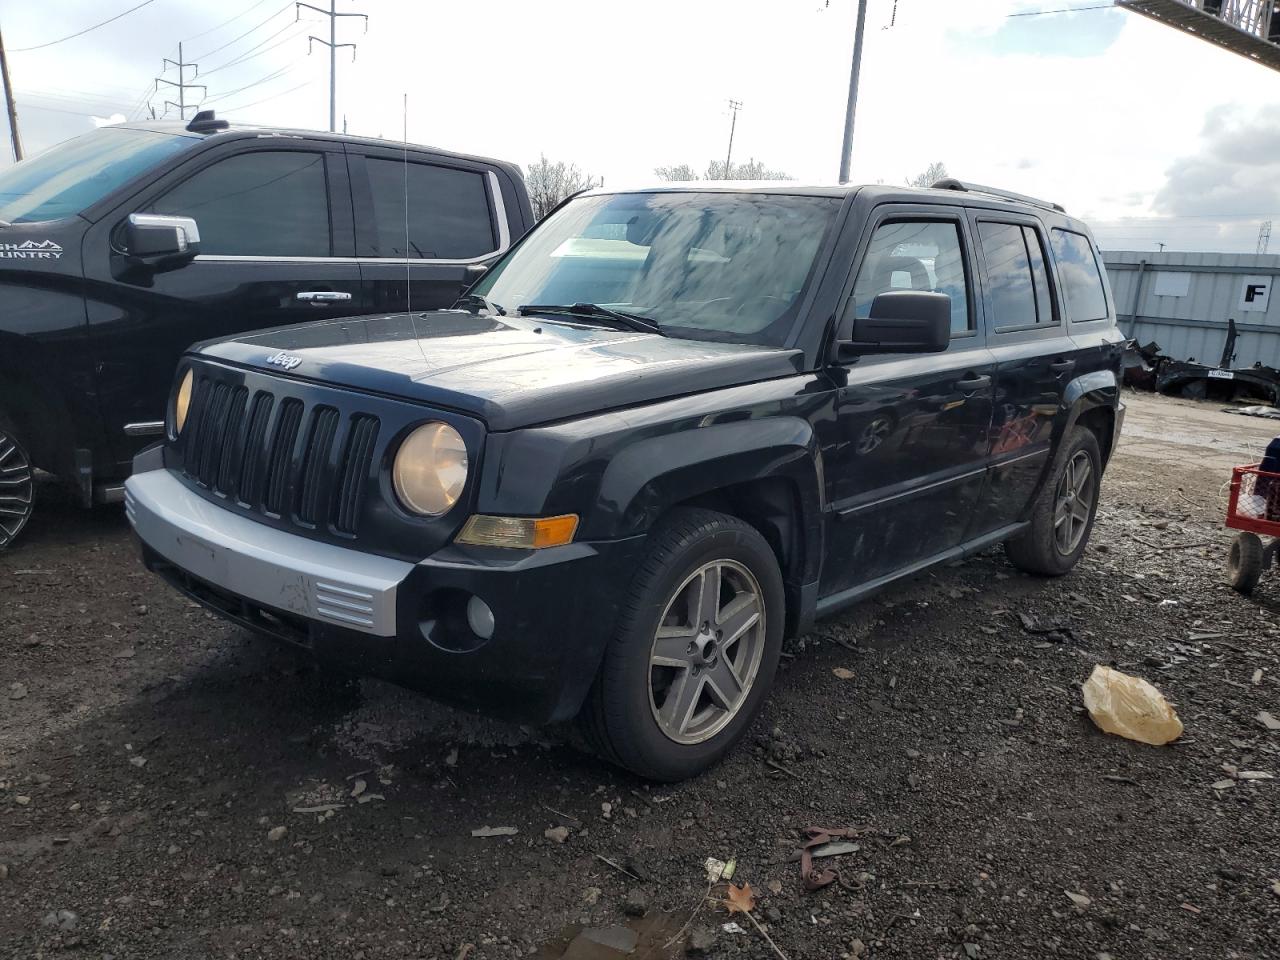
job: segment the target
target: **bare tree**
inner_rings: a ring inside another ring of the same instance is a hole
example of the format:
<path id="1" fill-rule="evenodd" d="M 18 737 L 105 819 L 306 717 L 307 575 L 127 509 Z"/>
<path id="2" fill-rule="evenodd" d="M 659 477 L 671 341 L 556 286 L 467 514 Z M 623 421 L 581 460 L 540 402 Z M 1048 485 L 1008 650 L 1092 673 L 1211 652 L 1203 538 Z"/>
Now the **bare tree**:
<path id="1" fill-rule="evenodd" d="M 707 180 L 789 180 L 794 179 L 788 174 L 782 171 L 770 168 L 763 163 L 752 158 L 748 162 L 732 164 L 727 173 L 723 162 L 715 161 L 709 163 L 705 175 Z"/>
<path id="2" fill-rule="evenodd" d="M 578 169 L 576 165 L 559 161 L 551 163 L 543 153 L 537 162 L 530 164 L 524 175 L 535 218 L 539 221 L 566 198 L 578 192 L 600 185 L 596 179 Z"/>
<path id="3" fill-rule="evenodd" d="M 945 164 L 940 161 L 932 163 L 922 172 L 913 177 L 906 178 L 906 186 L 926 188 L 931 186 L 936 182 L 948 176 Z"/>
<path id="4" fill-rule="evenodd" d="M 693 181 L 700 179 L 698 175 L 688 163 L 676 165 L 658 167 L 654 169 L 654 174 L 661 180 L 674 182 Z"/>

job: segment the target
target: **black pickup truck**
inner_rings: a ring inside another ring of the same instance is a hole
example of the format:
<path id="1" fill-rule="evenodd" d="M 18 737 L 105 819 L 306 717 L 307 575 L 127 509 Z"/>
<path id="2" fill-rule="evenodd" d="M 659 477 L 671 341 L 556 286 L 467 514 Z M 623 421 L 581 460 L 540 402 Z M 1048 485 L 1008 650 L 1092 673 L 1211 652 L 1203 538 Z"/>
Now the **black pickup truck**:
<path id="1" fill-rule="evenodd" d="M 900 578 L 1003 542 L 1014 565 L 1044 575 L 1066 574 L 1085 551 L 1104 469 L 1121 429 L 1121 345 L 1111 297 L 1087 228 L 1051 204 L 947 180 L 934 189 L 706 185 L 584 194 L 564 204 L 503 257 L 453 309 L 330 320 L 207 343 L 188 352 L 177 368 L 164 441 L 140 454 L 125 499 L 148 566 L 185 593 L 234 621 L 305 649 L 324 663 L 386 678 L 458 704 L 536 723 L 577 717 L 604 756 L 649 778 L 683 779 L 717 761 L 744 732 L 768 694 L 784 637 Z"/>
<path id="2" fill-rule="evenodd" d="M 0 172 L 0 549 L 15 539 L 32 510 L 34 467 L 73 484 L 83 502 L 119 499 L 132 456 L 163 433 L 164 404 L 178 357 L 193 342 L 281 324 L 389 310 L 413 307 L 448 307 L 481 269 L 527 230 L 533 219 L 522 175 L 512 164 L 396 143 L 303 131 L 230 125 L 209 111 L 190 121 L 120 125 L 98 129 Z"/>

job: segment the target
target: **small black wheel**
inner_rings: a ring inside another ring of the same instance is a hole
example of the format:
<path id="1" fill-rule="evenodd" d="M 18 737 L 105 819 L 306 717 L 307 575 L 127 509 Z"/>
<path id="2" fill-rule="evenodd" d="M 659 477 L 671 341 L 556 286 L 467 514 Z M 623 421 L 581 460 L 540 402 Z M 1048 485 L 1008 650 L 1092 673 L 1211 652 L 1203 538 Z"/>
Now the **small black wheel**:
<path id="1" fill-rule="evenodd" d="M 15 541 L 32 514 L 34 505 L 34 468 L 29 454 L 15 431 L 0 414 L 0 551 Z"/>
<path id="2" fill-rule="evenodd" d="M 1265 563 L 1264 547 L 1259 536 L 1251 532 L 1240 532 L 1234 539 L 1230 548 L 1227 565 L 1229 581 L 1233 589 L 1244 595 L 1251 594 L 1262 574 Z"/>
<path id="3" fill-rule="evenodd" d="M 1013 565 L 1027 572 L 1049 576 L 1062 576 L 1073 568 L 1086 548 L 1095 518 L 1100 493 L 1101 457 L 1096 435 L 1086 428 L 1076 426 L 1063 440 L 1057 458 L 1033 506 L 1029 528 L 1017 537 L 1006 542 L 1006 553 Z"/>
<path id="4" fill-rule="evenodd" d="M 784 627 L 784 590 L 777 560 L 767 541 L 753 527 L 734 517 L 704 508 L 675 510 L 650 535 L 647 553 L 624 601 L 616 631 L 579 719 L 589 741 L 607 760 L 649 779 L 672 782 L 692 777 L 718 762 L 745 733 L 766 699 L 777 667 Z"/>

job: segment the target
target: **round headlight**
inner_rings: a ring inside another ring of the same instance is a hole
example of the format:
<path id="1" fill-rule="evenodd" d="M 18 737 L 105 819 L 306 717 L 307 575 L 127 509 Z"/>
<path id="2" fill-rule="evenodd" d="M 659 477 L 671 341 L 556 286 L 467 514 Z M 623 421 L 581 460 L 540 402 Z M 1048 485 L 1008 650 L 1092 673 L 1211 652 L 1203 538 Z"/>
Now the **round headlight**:
<path id="1" fill-rule="evenodd" d="M 456 503 L 464 487 L 468 470 L 468 455 L 463 439 L 455 429 L 443 422 L 430 422 L 417 427 L 402 443 L 396 455 L 393 468 L 393 483 L 398 498 L 408 510 L 422 515 L 437 516 L 446 512 Z"/>
<path id="2" fill-rule="evenodd" d="M 185 425 L 192 395 L 194 375 L 193 370 L 189 368 L 183 377 L 175 397 L 174 406 L 174 428 L 176 433 L 180 433 Z"/>

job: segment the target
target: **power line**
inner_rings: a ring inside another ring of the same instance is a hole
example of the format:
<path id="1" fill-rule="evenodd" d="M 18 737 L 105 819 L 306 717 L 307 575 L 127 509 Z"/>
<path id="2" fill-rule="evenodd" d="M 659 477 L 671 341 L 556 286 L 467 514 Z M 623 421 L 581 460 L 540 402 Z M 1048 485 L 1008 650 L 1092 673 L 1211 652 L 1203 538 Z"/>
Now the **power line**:
<path id="1" fill-rule="evenodd" d="M 201 106 L 216 103 L 249 89 L 271 81 L 298 68 L 298 61 L 290 64 L 241 87 L 201 101 Z"/>
<path id="2" fill-rule="evenodd" d="M 260 100 L 245 104 L 222 108 L 223 113 L 226 113 L 238 110 L 244 110 L 279 98 L 300 90 L 311 85 L 311 80 L 297 86 Z"/>
<path id="3" fill-rule="evenodd" d="M 42 49 L 76 38 L 113 22 L 137 10 L 149 5 L 155 0 L 142 0 L 144 1 L 112 17 L 64 37 L 53 41 L 25 48 L 18 48 L 11 51 L 15 53 L 32 51 Z"/>
<path id="4" fill-rule="evenodd" d="M 286 4 L 285 6 L 277 10 L 265 19 L 236 37 L 202 55 L 197 59 L 204 59 L 223 50 L 264 26 L 272 20 L 290 8 L 294 4 Z"/>
<path id="5" fill-rule="evenodd" d="M 258 57 L 300 36 L 306 30 L 305 25 L 303 30 L 297 30 L 290 36 L 262 50 L 257 50 L 261 46 L 294 27 L 299 26 L 296 20 L 277 31 L 261 42 L 238 56 L 217 66 L 205 71 L 203 75 L 207 76 L 226 68 L 238 65 Z"/>
<path id="6" fill-rule="evenodd" d="M 1111 2 L 1077 7 L 1018 12 L 1007 14 L 1005 18 L 1029 17 L 1105 9 L 1113 9 L 1115 5 Z"/>
<path id="7" fill-rule="evenodd" d="M 215 26 L 196 34 L 185 38 L 185 42 L 205 36 L 218 30 L 241 18 L 261 6 L 267 0 L 257 0 L 252 5 L 239 13 L 221 22 Z"/>

